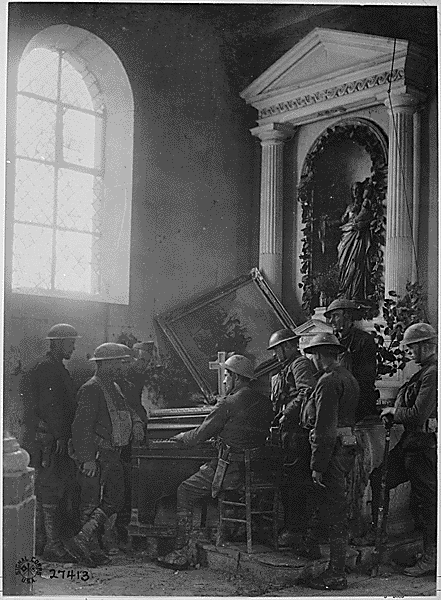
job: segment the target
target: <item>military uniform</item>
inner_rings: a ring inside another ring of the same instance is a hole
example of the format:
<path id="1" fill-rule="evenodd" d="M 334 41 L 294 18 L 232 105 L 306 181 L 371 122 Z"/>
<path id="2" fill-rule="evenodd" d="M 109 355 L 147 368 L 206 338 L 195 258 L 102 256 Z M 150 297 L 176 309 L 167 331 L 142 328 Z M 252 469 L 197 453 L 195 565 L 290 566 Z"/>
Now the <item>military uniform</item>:
<path id="1" fill-rule="evenodd" d="M 175 544 L 175 550 L 164 558 L 159 559 L 160 563 L 166 566 L 183 566 L 188 560 L 185 549 L 189 541 L 192 523 L 193 507 L 197 500 L 217 493 L 222 489 L 237 489 L 243 482 L 241 463 L 233 460 L 225 469 L 223 468 L 231 455 L 247 449 L 264 446 L 273 416 L 270 402 L 268 398 L 253 390 L 248 385 L 242 384 L 234 389 L 226 396 L 220 399 L 211 412 L 200 426 L 192 430 L 179 434 L 179 442 L 191 446 L 217 436 L 219 443 L 219 457 L 201 466 L 198 472 L 179 485 L 177 492 L 177 534 Z"/>
<path id="2" fill-rule="evenodd" d="M 421 514 L 425 549 L 436 549 L 437 507 L 437 437 L 435 432 L 437 427 L 437 359 L 433 355 L 421 364 L 421 369 L 410 378 L 399 390 L 395 404 L 394 422 L 404 424 L 404 432 L 398 443 L 389 454 L 388 471 L 386 485 L 386 492 L 402 483 L 410 481 L 413 499 Z M 381 484 L 382 465 L 371 473 L 372 498 L 372 514 L 374 525 L 377 521 Z"/>
<path id="3" fill-rule="evenodd" d="M 342 579 L 341 583 L 345 586 L 345 563 L 348 534 L 346 484 L 346 476 L 354 466 L 355 459 L 356 443 L 352 428 L 356 421 L 355 417 L 359 393 L 359 387 L 357 381 L 347 369 L 340 365 L 323 371 L 309 400 L 302 412 L 302 420 L 305 426 L 313 424 L 310 434 L 311 452 L 310 470 L 322 473 L 322 481 L 325 487 L 317 486 L 307 505 L 310 515 L 319 507 L 321 519 L 329 526 L 330 554 L 329 572 Z"/>
<path id="4" fill-rule="evenodd" d="M 56 358 L 50 350 L 43 359 L 33 364 L 23 377 L 20 387 L 20 393 L 23 402 L 22 445 L 30 454 L 30 466 L 35 467 L 35 491 L 37 502 L 36 540 L 38 552 L 42 552 L 46 541 L 45 555 L 50 561 L 50 553 L 63 554 L 59 539 L 59 507 L 62 500 L 69 506 L 72 502 L 72 481 L 74 477 L 74 465 L 67 453 L 61 454 L 55 453 L 57 441 L 67 447 L 67 442 L 71 434 L 71 427 L 75 412 L 75 389 L 71 377 L 62 360 Z"/>
<path id="5" fill-rule="evenodd" d="M 274 412 L 284 417 L 279 428 L 281 445 L 284 452 L 284 475 L 281 487 L 281 498 L 284 510 L 284 530 L 291 533 L 291 541 L 300 541 L 306 531 L 307 521 L 304 514 L 307 509 L 307 500 L 312 490 L 312 485 L 310 466 L 311 451 L 308 436 L 309 431 L 300 424 L 300 408 L 303 395 L 310 393 L 316 384 L 315 367 L 309 359 L 303 356 L 297 356 L 276 375 L 272 378 L 272 391 L 271 396 Z"/>
<path id="6" fill-rule="evenodd" d="M 127 541 L 127 527 L 130 521 L 131 515 L 131 502 L 132 474 L 132 444 L 130 443 L 121 450 L 120 456 L 124 472 L 124 487 L 125 491 L 123 508 L 118 512 L 115 525 L 118 536 L 118 542 L 124 547 Z M 132 366 L 128 371 L 124 379 L 118 382 L 130 408 L 134 410 L 143 423 L 145 433 L 148 420 L 147 413 L 141 401 L 142 392 L 146 378 L 146 374 L 137 372 Z"/>
<path id="7" fill-rule="evenodd" d="M 375 383 L 377 372 L 376 345 L 373 336 L 369 333 L 354 326 L 352 326 L 346 335 L 339 338 L 340 343 L 346 348 L 346 352 L 340 356 L 340 364 L 345 367 L 353 374 L 359 385 L 360 391 L 360 395 L 355 417 L 357 423 L 368 416 L 378 414 L 376 403 L 379 396 L 379 392 L 375 387 Z"/>
<path id="8" fill-rule="evenodd" d="M 80 512 L 86 516 L 98 507 L 109 517 L 120 510 L 124 502 L 124 473 L 120 455 L 122 450 L 130 443 L 133 425 L 141 420 L 135 412 L 129 408 L 120 388 L 116 385 L 107 389 L 96 374 L 81 387 L 78 393 L 78 405 L 72 428 L 72 443 L 74 459 L 80 465 L 85 462 L 97 460 L 99 465 L 99 476 L 89 477 L 80 472 L 78 476 L 81 488 Z"/>

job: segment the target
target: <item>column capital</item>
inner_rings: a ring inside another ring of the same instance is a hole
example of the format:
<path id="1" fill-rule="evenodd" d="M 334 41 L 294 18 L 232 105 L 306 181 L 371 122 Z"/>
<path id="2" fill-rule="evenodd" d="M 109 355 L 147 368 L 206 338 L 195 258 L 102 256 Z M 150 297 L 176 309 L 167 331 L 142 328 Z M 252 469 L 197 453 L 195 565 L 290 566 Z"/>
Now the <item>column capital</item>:
<path id="1" fill-rule="evenodd" d="M 30 457 L 26 450 L 21 448 L 16 438 L 6 431 L 3 434 L 3 473 L 18 473 L 26 471 L 30 461 Z"/>
<path id="2" fill-rule="evenodd" d="M 385 93 L 376 97 L 387 107 L 389 114 L 392 111 L 410 114 L 412 114 L 416 112 L 426 97 L 423 93 L 417 91 L 411 92 L 403 92 L 405 91 L 398 92 L 396 91 L 389 94 Z"/>
<path id="3" fill-rule="evenodd" d="M 262 145 L 272 144 L 275 145 L 282 144 L 287 139 L 294 135 L 296 128 L 295 126 L 289 123 L 271 123 L 256 127 L 250 130 L 253 136 L 258 137 L 261 141 Z"/>

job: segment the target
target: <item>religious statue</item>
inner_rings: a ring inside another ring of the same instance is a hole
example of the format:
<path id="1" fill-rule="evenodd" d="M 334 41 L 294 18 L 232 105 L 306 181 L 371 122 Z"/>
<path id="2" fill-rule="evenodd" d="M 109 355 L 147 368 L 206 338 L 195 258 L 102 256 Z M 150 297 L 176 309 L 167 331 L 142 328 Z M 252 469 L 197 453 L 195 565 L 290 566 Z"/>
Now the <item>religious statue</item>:
<path id="1" fill-rule="evenodd" d="M 371 281 L 371 262 L 370 257 L 372 245 L 371 223 L 373 219 L 372 202 L 371 196 L 372 188 L 370 177 L 361 182 L 354 183 L 351 190 L 352 201 L 347 207 L 341 219 L 341 238 L 337 248 L 339 272 L 339 287 L 338 296 L 356 300 L 365 301 L 374 291 L 374 287 Z"/>

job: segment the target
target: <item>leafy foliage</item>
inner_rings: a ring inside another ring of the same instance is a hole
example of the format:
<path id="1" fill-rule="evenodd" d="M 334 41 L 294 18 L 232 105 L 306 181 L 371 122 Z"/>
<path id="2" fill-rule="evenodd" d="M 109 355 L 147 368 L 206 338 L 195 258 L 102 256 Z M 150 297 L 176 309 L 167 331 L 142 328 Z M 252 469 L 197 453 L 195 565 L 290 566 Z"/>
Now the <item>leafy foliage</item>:
<path id="1" fill-rule="evenodd" d="M 316 161 L 329 144 L 349 139 L 366 149 L 372 159 L 371 176 L 371 186 L 370 195 L 373 218 L 370 226 L 372 239 L 372 282 L 375 290 L 371 297 L 366 299 L 375 311 L 384 296 L 383 271 L 383 249 L 385 242 L 385 201 L 387 189 L 387 165 L 385 161 L 384 150 L 377 136 L 367 124 L 358 121 L 334 125 L 327 129 L 320 137 L 312 150 L 308 153 L 297 190 L 297 196 L 302 208 L 302 221 L 303 225 L 302 250 L 299 257 L 301 264 L 300 270 L 302 279 L 298 286 L 303 289 L 302 300 L 302 307 L 308 314 L 312 314 L 318 300 L 314 282 L 313 263 L 312 253 L 314 229 L 313 199 L 314 193 L 314 179 L 316 175 Z"/>
<path id="2" fill-rule="evenodd" d="M 422 286 L 417 283 L 407 283 L 405 296 L 400 297 L 393 291 L 388 292 L 391 297 L 384 300 L 383 312 L 384 325 L 375 324 L 375 336 L 377 347 L 378 374 L 379 378 L 385 375 L 393 376 L 398 370 L 402 370 L 410 359 L 405 350 L 400 347 L 405 330 L 412 324 L 425 321 L 425 298 L 422 291 Z"/>
<path id="3" fill-rule="evenodd" d="M 329 269 L 320 273 L 312 279 L 312 289 L 314 294 L 320 296 L 322 293 L 323 299 L 322 306 L 327 306 L 333 299 L 337 297 L 339 285 L 338 277 L 339 273 L 338 265 L 336 264 Z"/>

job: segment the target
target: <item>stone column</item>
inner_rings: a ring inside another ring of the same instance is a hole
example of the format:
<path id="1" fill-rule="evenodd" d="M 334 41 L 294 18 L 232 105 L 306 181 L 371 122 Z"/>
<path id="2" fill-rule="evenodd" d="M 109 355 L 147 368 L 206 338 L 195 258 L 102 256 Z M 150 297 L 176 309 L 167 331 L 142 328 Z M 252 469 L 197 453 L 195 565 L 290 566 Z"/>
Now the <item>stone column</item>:
<path id="1" fill-rule="evenodd" d="M 401 295 L 405 292 L 406 281 L 412 281 L 415 275 L 415 266 L 417 241 L 414 237 L 414 204 L 416 200 L 414 181 L 414 155 L 415 149 L 414 138 L 418 139 L 419 133 L 414 126 L 414 115 L 421 99 L 412 94 L 400 93 L 383 98 L 389 113 L 388 189 L 387 200 L 386 250 L 385 255 L 385 297 L 392 290 Z M 416 120 L 416 128 L 420 121 Z"/>
<path id="2" fill-rule="evenodd" d="M 262 148 L 261 173 L 259 260 L 259 267 L 275 294 L 281 299 L 282 287 L 283 220 L 283 142 L 294 134 L 294 127 L 290 124 L 272 123 L 251 129 L 251 133 L 260 139 Z"/>
<path id="3" fill-rule="evenodd" d="M 5 431 L 3 439 L 3 570 L 4 595 L 29 595 L 32 591 L 32 586 L 41 571 L 41 564 L 34 556 L 35 507 L 36 501 L 34 493 L 34 469 L 28 467 L 29 461 L 29 454 L 20 447 L 16 439 Z"/>

